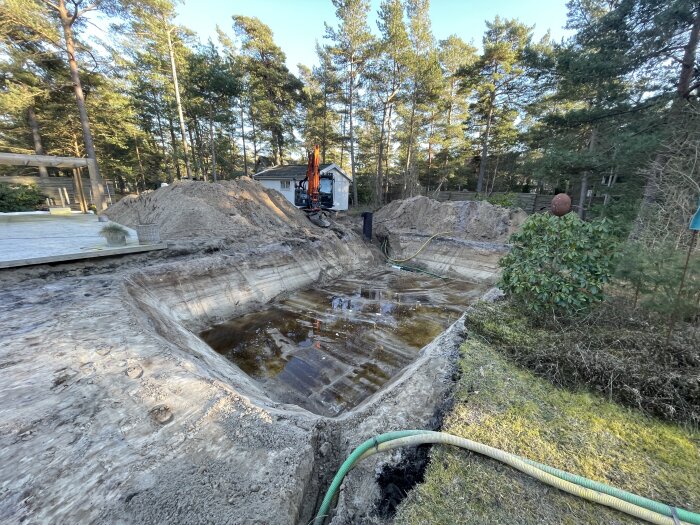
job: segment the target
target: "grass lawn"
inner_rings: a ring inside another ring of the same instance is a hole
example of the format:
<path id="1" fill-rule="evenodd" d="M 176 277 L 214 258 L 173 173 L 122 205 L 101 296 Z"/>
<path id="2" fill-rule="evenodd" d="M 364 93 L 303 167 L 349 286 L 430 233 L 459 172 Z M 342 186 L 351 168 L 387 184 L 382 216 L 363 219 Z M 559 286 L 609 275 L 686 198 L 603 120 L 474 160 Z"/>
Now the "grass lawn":
<path id="1" fill-rule="evenodd" d="M 462 347 L 461 376 L 455 391 L 455 404 L 442 430 L 474 440 L 657 500 L 700 512 L 700 432 L 690 425 L 682 426 L 652 418 L 635 409 L 612 403 L 600 395 L 561 388 L 514 364 L 483 339 L 471 336 Z M 398 509 L 395 524 L 528 524 L 635 523 L 639 521 L 620 513 L 561 492 L 499 463 L 459 449 L 434 446 L 424 482 L 413 489 Z"/>

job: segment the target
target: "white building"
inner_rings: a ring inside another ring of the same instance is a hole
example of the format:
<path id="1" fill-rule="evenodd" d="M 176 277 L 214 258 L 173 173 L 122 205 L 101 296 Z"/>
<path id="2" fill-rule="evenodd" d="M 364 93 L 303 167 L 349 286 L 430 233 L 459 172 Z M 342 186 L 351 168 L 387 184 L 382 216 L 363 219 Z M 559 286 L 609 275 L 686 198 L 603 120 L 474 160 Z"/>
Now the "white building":
<path id="1" fill-rule="evenodd" d="M 298 207 L 306 207 L 306 186 L 300 189 L 299 185 L 306 177 L 307 165 L 280 165 L 265 169 L 253 175 L 253 178 L 268 188 L 275 189 L 284 195 L 287 199 Z M 335 164 L 323 164 L 319 166 L 320 180 L 319 202 L 322 208 L 338 211 L 348 210 L 348 205 L 351 179 Z"/>

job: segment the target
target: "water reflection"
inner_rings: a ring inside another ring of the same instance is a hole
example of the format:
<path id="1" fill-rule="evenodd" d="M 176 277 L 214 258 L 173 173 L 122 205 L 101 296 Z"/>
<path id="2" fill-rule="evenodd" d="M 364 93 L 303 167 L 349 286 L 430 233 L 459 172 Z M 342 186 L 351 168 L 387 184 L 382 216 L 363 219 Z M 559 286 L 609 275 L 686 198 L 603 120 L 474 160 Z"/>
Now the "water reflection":
<path id="1" fill-rule="evenodd" d="M 239 366 L 243 371 L 263 384 L 271 396 L 285 402 L 296 403 L 318 413 L 332 416 L 354 406 L 381 386 L 416 357 L 416 352 L 445 329 L 480 292 L 475 286 L 458 283 L 448 283 L 425 276 L 389 270 L 379 270 L 363 277 L 349 277 L 334 282 L 325 288 L 296 292 L 284 300 L 257 311 L 209 328 L 200 334 L 209 345 Z"/>

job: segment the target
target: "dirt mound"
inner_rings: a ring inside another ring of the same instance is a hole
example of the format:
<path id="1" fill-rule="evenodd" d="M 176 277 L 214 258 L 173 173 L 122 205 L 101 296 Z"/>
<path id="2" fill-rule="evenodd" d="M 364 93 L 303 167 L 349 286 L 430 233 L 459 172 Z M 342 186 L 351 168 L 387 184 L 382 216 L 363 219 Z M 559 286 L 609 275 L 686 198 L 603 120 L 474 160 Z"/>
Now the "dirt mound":
<path id="1" fill-rule="evenodd" d="M 233 240 L 247 238 L 254 238 L 256 234 L 266 239 L 286 237 L 300 230 L 318 229 L 309 222 L 304 213 L 296 208 L 279 193 L 265 188 L 257 182 L 247 177 L 242 177 L 236 180 L 213 183 L 193 181 L 183 181 L 137 197 L 127 197 L 110 207 L 104 212 L 113 221 L 131 227 L 141 223 L 154 223 L 159 225 L 162 239 L 208 239 L 217 238 Z"/>
<path id="2" fill-rule="evenodd" d="M 375 232 L 381 237 L 399 233 L 422 233 L 431 234 L 445 232 L 450 232 L 451 236 L 464 239 L 498 242 L 506 242 L 511 233 L 518 229 L 526 217 L 525 212 L 493 205 L 485 201 L 456 201 L 440 202 L 424 196 L 420 196 L 407 199 L 393 201 L 376 212 L 374 216 Z"/>

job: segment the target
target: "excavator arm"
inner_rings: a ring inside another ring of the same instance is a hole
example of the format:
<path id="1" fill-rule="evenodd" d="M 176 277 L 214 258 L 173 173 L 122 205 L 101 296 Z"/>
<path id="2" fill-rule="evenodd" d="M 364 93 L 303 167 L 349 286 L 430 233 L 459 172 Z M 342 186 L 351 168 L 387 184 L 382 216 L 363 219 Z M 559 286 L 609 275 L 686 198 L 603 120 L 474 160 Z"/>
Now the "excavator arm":
<path id="1" fill-rule="evenodd" d="M 320 176 L 319 167 L 320 149 L 318 145 L 316 145 L 313 151 L 308 153 L 307 179 L 308 208 L 312 211 L 316 211 L 320 210 L 319 203 Z"/>
<path id="2" fill-rule="evenodd" d="M 307 206 L 305 210 L 308 214 L 309 220 L 318 226 L 326 228 L 330 226 L 330 222 L 326 218 L 320 206 L 319 200 L 320 184 L 320 173 L 319 169 L 320 155 L 320 150 L 319 145 L 315 145 L 314 150 L 309 152 L 306 178 L 307 180 Z"/>

